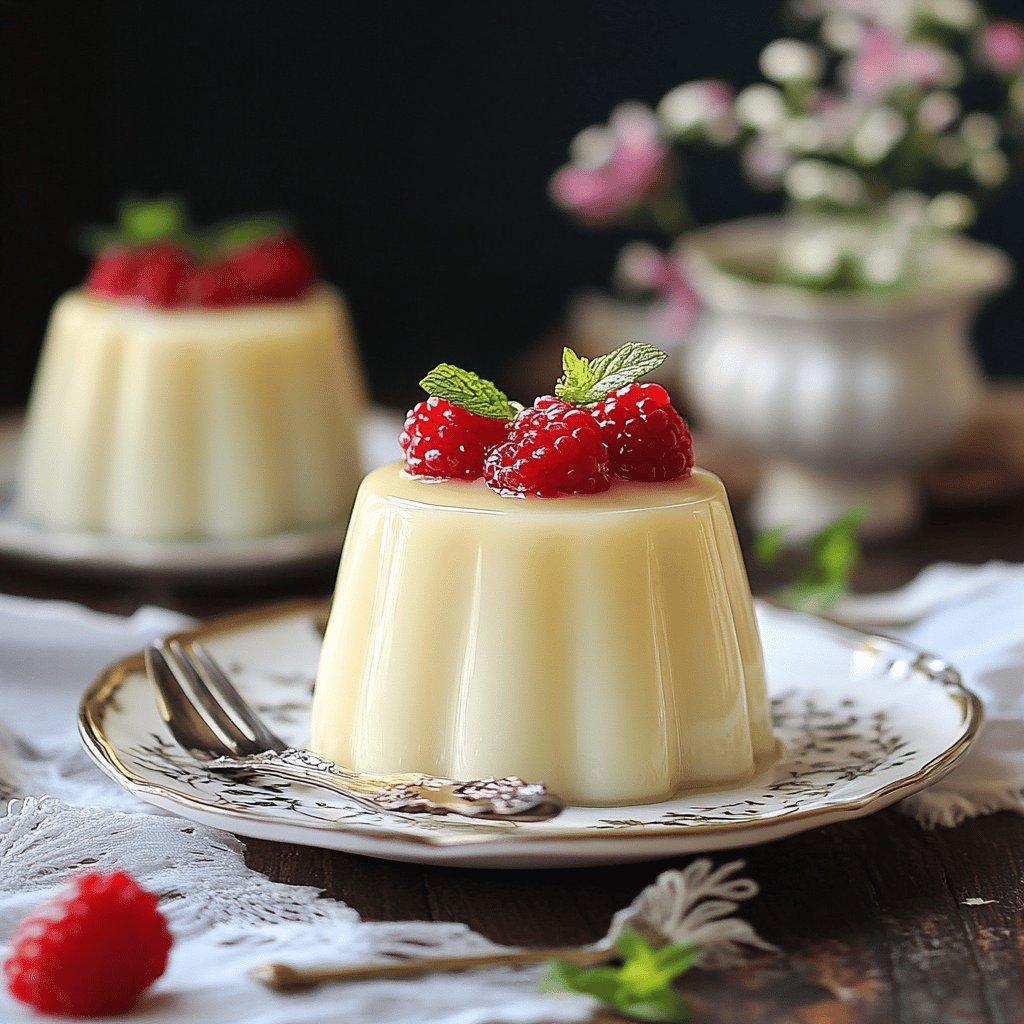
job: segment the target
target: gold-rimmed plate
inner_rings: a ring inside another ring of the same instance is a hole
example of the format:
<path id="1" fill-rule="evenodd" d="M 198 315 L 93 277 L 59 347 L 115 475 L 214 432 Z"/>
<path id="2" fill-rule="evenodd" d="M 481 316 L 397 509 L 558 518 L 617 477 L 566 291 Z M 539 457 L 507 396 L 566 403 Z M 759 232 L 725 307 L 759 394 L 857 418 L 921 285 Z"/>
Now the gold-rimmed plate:
<path id="1" fill-rule="evenodd" d="M 144 800 L 185 817 L 246 836 L 317 846 L 397 860 L 479 867 L 557 867 L 644 860 L 759 843 L 875 811 L 926 787 L 950 770 L 969 748 L 981 722 L 981 705 L 948 664 L 896 641 L 868 636 L 797 613 L 759 605 L 775 731 L 784 748 L 780 760 L 757 777 L 733 788 L 680 795 L 663 803 L 623 807 L 570 807 L 550 822 L 521 824 L 377 813 L 307 787 L 252 777 L 242 779 L 211 772 L 177 747 L 158 714 L 140 654 L 109 668 L 88 690 L 81 705 L 79 727 L 85 748 L 104 772 Z M 311 692 L 326 606 L 300 601 L 211 621 L 182 636 L 201 639 L 229 670 L 238 686 L 286 741 L 300 746 L 307 734 Z"/>

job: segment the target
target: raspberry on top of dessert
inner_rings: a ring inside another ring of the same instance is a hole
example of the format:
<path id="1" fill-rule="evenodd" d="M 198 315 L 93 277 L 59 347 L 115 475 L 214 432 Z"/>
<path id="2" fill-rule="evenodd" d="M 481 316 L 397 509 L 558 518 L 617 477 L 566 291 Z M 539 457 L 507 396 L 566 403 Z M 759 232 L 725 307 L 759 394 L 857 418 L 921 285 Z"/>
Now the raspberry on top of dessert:
<path id="1" fill-rule="evenodd" d="M 563 374 L 555 386 L 555 395 L 539 397 L 529 409 L 516 405 L 493 383 L 451 364 L 440 364 L 420 382 L 431 397 L 410 409 L 400 441 L 409 475 L 434 479 L 484 479 L 488 486 L 503 496 L 552 498 L 564 494 L 590 494 L 608 490 L 614 479 L 650 482 L 678 480 L 688 476 L 694 464 L 691 434 L 663 386 L 638 380 L 666 359 L 663 351 L 641 343 L 627 343 L 609 354 L 590 361 L 567 347 L 563 353 Z"/>
<path id="2" fill-rule="evenodd" d="M 189 223 L 184 203 L 173 198 L 146 202 L 130 201 L 122 204 L 116 229 L 90 232 L 96 253 L 85 283 L 86 291 L 94 296 L 157 308 L 216 308 L 295 300 L 304 296 L 317 278 L 312 256 L 284 219 L 273 217 L 250 218 L 201 231 Z"/>

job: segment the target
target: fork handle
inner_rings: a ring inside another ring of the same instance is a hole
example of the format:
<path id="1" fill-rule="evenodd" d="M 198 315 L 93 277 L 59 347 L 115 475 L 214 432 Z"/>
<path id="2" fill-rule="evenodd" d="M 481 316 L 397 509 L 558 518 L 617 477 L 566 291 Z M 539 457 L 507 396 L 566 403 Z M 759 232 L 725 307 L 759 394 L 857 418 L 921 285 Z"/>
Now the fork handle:
<path id="1" fill-rule="evenodd" d="M 563 809 L 563 802 L 539 783 L 528 783 L 516 777 L 458 781 L 416 773 L 388 775 L 369 775 L 346 769 L 308 750 L 290 748 L 280 751 L 267 751 L 252 755 L 219 757 L 207 763 L 209 769 L 227 771 L 250 771 L 328 790 L 376 810 L 439 815 L 452 814 L 476 819 L 525 822 L 551 819 Z"/>

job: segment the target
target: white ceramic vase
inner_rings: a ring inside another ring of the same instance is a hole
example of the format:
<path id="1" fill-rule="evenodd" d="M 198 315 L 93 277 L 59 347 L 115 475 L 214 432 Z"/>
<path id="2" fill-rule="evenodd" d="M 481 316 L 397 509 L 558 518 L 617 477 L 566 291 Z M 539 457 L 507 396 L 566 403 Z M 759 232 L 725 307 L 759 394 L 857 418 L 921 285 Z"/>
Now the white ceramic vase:
<path id="1" fill-rule="evenodd" d="M 949 446 L 974 412 L 983 384 L 969 345 L 969 326 L 982 299 L 1009 281 L 1011 264 L 1002 251 L 959 237 L 941 238 L 928 252 L 929 271 L 921 284 L 895 295 L 837 295 L 812 292 L 793 286 L 760 283 L 722 269 L 740 262 L 765 262 L 779 246 L 788 223 L 783 217 L 739 220 L 687 236 L 682 256 L 703 310 L 682 360 L 688 399 L 704 428 L 732 446 L 764 459 L 764 472 L 750 512 L 757 528 L 787 524 L 797 536 L 807 536 L 862 500 L 871 506 L 862 531 L 867 536 L 894 535 L 914 525 L 921 509 L 915 475 Z"/>

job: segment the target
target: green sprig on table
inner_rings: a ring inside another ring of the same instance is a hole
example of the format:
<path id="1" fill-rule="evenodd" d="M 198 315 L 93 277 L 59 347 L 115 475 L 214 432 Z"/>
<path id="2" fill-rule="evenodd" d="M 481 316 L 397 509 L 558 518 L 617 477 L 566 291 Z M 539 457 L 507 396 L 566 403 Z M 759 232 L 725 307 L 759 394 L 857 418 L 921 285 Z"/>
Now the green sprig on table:
<path id="1" fill-rule="evenodd" d="M 653 948 L 637 930 L 625 927 L 616 939 L 615 948 L 621 959 L 621 966 L 608 965 L 586 968 L 562 959 L 550 959 L 537 989 L 542 993 L 572 992 L 590 995 L 619 1013 L 642 1021 L 682 1022 L 688 1020 L 688 1009 L 684 998 L 674 987 L 674 980 L 690 969 L 700 957 L 700 950 L 692 945 L 668 944 Z"/>
<path id="2" fill-rule="evenodd" d="M 807 555 L 806 562 L 794 581 L 781 589 L 777 595 L 781 602 L 795 608 L 813 611 L 823 611 L 833 606 L 849 591 L 850 582 L 861 552 L 857 531 L 868 513 L 869 505 L 861 503 L 849 509 L 844 515 L 815 534 L 806 543 Z M 769 566 L 778 561 L 787 545 L 788 526 L 777 526 L 764 531 L 755 539 L 754 558 L 760 565 Z"/>

